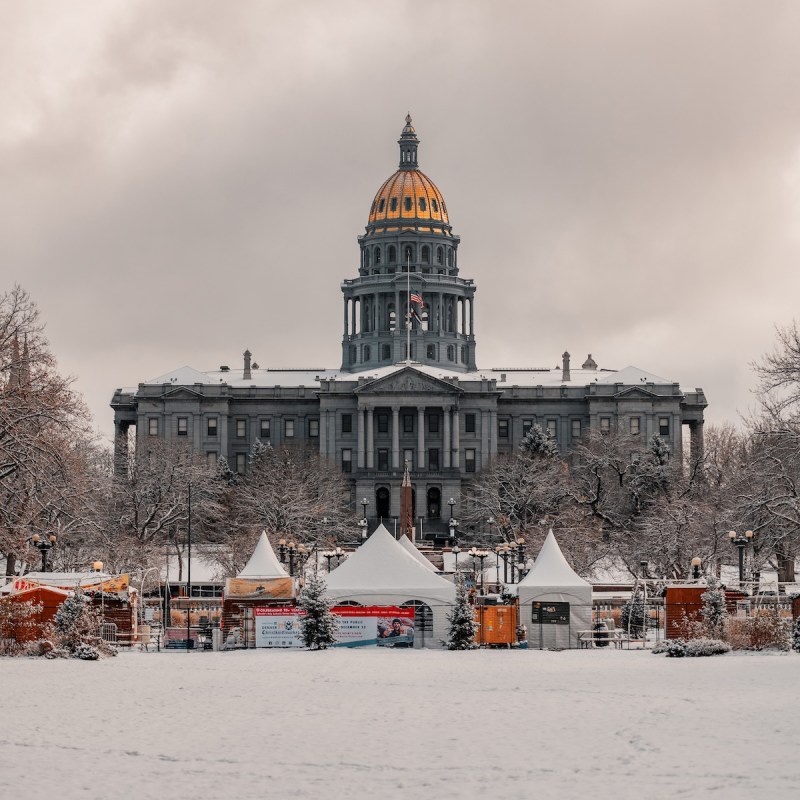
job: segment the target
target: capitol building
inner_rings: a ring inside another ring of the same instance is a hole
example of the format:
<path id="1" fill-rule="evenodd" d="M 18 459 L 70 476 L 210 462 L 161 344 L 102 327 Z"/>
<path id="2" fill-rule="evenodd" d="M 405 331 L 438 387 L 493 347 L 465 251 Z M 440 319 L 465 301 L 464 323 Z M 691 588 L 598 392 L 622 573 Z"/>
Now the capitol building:
<path id="1" fill-rule="evenodd" d="M 358 239 L 358 264 L 341 283 L 342 325 L 341 366 L 329 369 L 278 368 L 254 363 L 248 350 L 239 364 L 206 371 L 184 366 L 133 387 L 116 389 L 112 399 L 118 448 L 124 447 L 132 425 L 138 447 L 150 437 L 188 441 L 214 464 L 223 455 L 234 470 L 245 473 L 249 451 L 257 438 L 274 446 L 297 444 L 318 448 L 320 454 L 336 462 L 351 481 L 354 511 L 366 497 L 368 518 L 390 520 L 399 516 L 403 463 L 409 463 L 416 520 L 421 518 L 423 535 L 445 532 L 451 497 L 457 517 L 469 482 L 498 455 L 514 451 L 535 423 L 552 434 L 564 454 L 589 431 L 621 430 L 645 442 L 656 433 L 665 439 L 674 455 L 682 452 L 686 425 L 691 448 L 702 448 L 703 413 L 707 404 L 702 389 L 683 390 L 678 383 L 632 366 L 617 370 L 599 368 L 590 354 L 573 366 L 569 352 L 548 354 L 547 362 L 560 361 L 558 368 L 478 368 L 476 357 L 476 283 L 459 270 L 460 237 L 453 233 L 443 193 L 418 167 L 419 140 L 409 116 L 399 138 L 399 167 L 379 188 L 370 205 L 365 231 Z"/>

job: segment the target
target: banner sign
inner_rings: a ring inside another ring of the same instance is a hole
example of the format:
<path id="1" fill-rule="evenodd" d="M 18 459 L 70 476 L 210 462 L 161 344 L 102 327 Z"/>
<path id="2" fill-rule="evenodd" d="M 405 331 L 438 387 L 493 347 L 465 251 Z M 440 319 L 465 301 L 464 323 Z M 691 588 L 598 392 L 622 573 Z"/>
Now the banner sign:
<path id="1" fill-rule="evenodd" d="M 338 619 L 338 630 L 336 636 L 336 646 L 351 647 L 377 646 L 386 647 L 413 647 L 414 631 L 414 610 L 409 608 L 378 606 L 337 606 L 331 609 Z M 303 648 L 300 621 L 304 613 L 295 607 L 286 606 L 282 607 L 254 607 L 256 647 L 289 648 Z"/>
<path id="2" fill-rule="evenodd" d="M 538 624 L 549 624 L 570 625 L 570 604 L 563 602 L 534 602 L 532 605 L 532 622 Z"/>
<path id="3" fill-rule="evenodd" d="M 290 577 L 284 578 L 268 578 L 264 579 L 250 578 L 230 578 L 226 580 L 224 593 L 225 599 L 266 599 L 289 600 L 294 597 L 294 580 Z"/>
<path id="4" fill-rule="evenodd" d="M 24 591 L 28 589 L 40 587 L 55 588 L 71 591 L 78 585 L 88 593 L 99 592 L 124 595 L 129 591 L 129 574 L 123 574 L 102 579 L 91 576 L 65 577 L 61 579 L 55 573 L 52 578 L 37 580 L 28 579 L 24 577 L 15 579 L 13 585 L 14 591 Z"/>

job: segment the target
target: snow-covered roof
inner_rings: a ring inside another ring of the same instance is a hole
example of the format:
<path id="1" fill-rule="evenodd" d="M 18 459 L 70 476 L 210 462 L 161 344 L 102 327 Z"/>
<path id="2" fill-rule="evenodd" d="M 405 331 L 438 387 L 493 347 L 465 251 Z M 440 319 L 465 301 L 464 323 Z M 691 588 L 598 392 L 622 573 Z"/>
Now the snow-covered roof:
<path id="1" fill-rule="evenodd" d="M 404 549 L 408 552 L 424 566 L 432 572 L 437 572 L 436 568 L 426 556 L 421 553 L 414 543 L 405 535 L 401 535 L 398 541 Z"/>
<path id="2" fill-rule="evenodd" d="M 559 546 L 551 529 L 546 538 L 531 570 L 519 584 L 520 587 L 581 587 L 590 588 L 590 584 L 576 573 L 568 563 Z"/>
<path id="3" fill-rule="evenodd" d="M 454 586 L 423 565 L 394 538 L 385 527 L 381 524 L 366 541 L 338 567 L 331 572 L 327 580 L 327 590 L 332 597 L 359 595 L 396 595 L 411 599 L 417 596 L 452 601 L 455 594 Z"/>
<path id="4" fill-rule="evenodd" d="M 295 386 L 318 387 L 322 380 L 356 381 L 360 379 L 373 380 L 381 379 L 409 366 L 420 373 L 441 380 L 455 376 L 461 381 L 496 380 L 498 387 L 511 386 L 531 387 L 538 386 L 560 386 L 564 384 L 562 367 L 544 368 L 489 368 L 466 372 L 455 372 L 451 369 L 412 362 L 408 366 L 404 361 L 356 373 L 346 372 L 336 368 L 267 368 L 251 369 L 250 377 L 245 378 L 243 368 L 231 368 L 201 371 L 186 365 L 144 382 L 150 385 L 167 384 L 189 386 L 196 384 L 226 384 L 233 387 L 288 387 Z M 636 385 L 649 383 L 658 384 L 670 384 L 674 382 L 634 366 L 628 366 L 620 370 L 571 368 L 569 385 L 584 386 L 592 383 Z M 136 393 L 135 388 L 122 390 Z"/>
<path id="5" fill-rule="evenodd" d="M 277 558 L 265 532 L 263 530 L 250 559 L 238 576 L 242 578 L 267 578 L 288 577 L 286 571 Z"/>

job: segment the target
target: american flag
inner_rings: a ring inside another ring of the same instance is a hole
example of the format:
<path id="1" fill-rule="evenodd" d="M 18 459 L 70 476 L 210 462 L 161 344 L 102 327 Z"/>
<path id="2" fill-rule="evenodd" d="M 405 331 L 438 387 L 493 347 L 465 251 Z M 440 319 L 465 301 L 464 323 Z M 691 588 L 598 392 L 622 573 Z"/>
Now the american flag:
<path id="1" fill-rule="evenodd" d="M 424 307 L 423 299 L 421 295 L 413 292 L 410 296 L 410 302 L 414 303 L 420 306 L 420 307 Z"/>

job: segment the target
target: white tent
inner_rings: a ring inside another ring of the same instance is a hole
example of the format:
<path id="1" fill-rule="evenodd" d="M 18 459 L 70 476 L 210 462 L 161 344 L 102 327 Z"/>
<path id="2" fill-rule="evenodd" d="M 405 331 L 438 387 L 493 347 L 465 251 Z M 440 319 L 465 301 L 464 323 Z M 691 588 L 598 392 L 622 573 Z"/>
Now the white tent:
<path id="1" fill-rule="evenodd" d="M 401 535 L 397 541 L 401 544 L 401 546 L 423 565 L 432 572 L 439 572 L 431 562 L 416 546 L 407 536 Z"/>
<path id="2" fill-rule="evenodd" d="M 590 584 L 575 573 L 560 550 L 552 530 L 550 530 L 532 569 L 517 586 L 520 610 L 520 622 L 528 627 L 530 647 L 570 648 L 578 646 L 578 631 L 591 630 L 592 618 L 592 589 Z"/>
<path id="3" fill-rule="evenodd" d="M 438 647 L 447 637 L 447 616 L 455 601 L 455 586 L 426 567 L 388 532 L 384 525 L 379 525 L 375 532 L 344 562 L 329 574 L 327 581 L 327 593 L 334 603 L 350 602 L 362 605 L 391 606 L 413 605 L 417 607 L 415 639 L 415 646 Z"/>
<path id="4" fill-rule="evenodd" d="M 253 554 L 244 568 L 237 577 L 242 578 L 284 578 L 289 576 L 275 554 L 264 530 L 263 530 Z"/>

